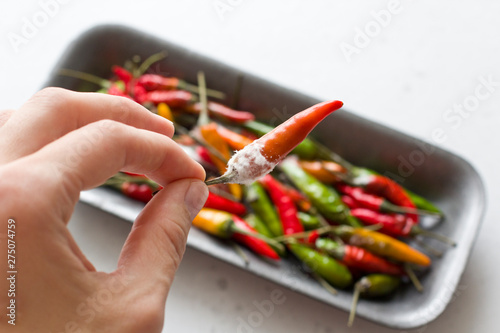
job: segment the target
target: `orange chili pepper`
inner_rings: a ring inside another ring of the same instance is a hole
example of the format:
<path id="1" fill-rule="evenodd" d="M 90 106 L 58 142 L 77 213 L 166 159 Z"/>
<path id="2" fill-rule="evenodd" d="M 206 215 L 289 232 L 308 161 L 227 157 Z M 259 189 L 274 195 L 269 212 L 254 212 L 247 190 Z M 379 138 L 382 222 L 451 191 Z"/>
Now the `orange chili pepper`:
<path id="1" fill-rule="evenodd" d="M 212 122 L 208 124 L 200 126 L 200 132 L 205 141 L 220 153 L 224 157 L 229 160 L 231 153 L 228 145 L 217 132 L 217 124 Z M 214 163 L 221 174 L 224 174 L 226 171 L 226 162 L 217 157 L 210 153 L 210 157 L 213 163 Z M 236 184 L 228 184 L 230 191 L 234 197 L 240 200 L 242 197 L 242 189 L 240 185 Z"/>
<path id="2" fill-rule="evenodd" d="M 332 184 L 340 181 L 339 177 L 334 174 L 339 173 L 344 173 L 345 169 L 340 165 L 334 162 L 330 161 L 300 161 L 299 163 L 302 168 L 307 172 L 312 175 L 320 181 L 326 184 Z"/>
<path id="3" fill-rule="evenodd" d="M 235 132 L 230 130 L 220 125 L 217 127 L 217 131 L 221 137 L 225 140 L 232 149 L 236 150 L 240 150 L 244 148 L 244 147 L 253 142 L 253 140 L 247 137 Z"/>

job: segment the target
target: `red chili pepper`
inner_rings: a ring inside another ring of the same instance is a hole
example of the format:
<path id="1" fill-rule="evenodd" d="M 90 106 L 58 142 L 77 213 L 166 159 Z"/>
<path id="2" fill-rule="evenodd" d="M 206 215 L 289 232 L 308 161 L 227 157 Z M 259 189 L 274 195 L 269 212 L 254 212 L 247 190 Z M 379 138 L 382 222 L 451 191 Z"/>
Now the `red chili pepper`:
<path id="1" fill-rule="evenodd" d="M 230 238 L 247 246 L 258 254 L 269 257 L 276 260 L 280 259 L 278 255 L 270 245 L 271 239 L 261 235 L 245 221 L 236 215 L 227 212 L 206 208 L 202 208 L 193 221 L 193 225 L 210 234 L 218 237 L 227 239 Z M 280 250 L 283 250 L 281 244 L 276 243 L 277 247 L 279 245 Z"/>
<path id="2" fill-rule="evenodd" d="M 121 191 L 127 196 L 133 199 L 146 203 L 150 201 L 153 195 L 153 191 L 149 185 L 145 184 L 138 184 L 131 182 L 124 182 L 121 186 Z"/>
<path id="3" fill-rule="evenodd" d="M 161 89 L 168 90 L 175 89 L 179 88 L 179 84 L 180 80 L 174 77 L 165 77 L 160 75 L 154 74 L 144 74 L 138 78 L 137 83 L 142 86 L 148 91 Z"/>
<path id="4" fill-rule="evenodd" d="M 116 66 L 112 66 L 112 72 L 116 75 L 118 79 L 122 81 L 127 85 L 132 81 L 133 77 L 132 73 L 120 66 L 114 65 Z"/>
<path id="5" fill-rule="evenodd" d="M 131 97 L 121 90 L 116 84 L 112 84 L 109 88 L 107 92 L 110 95 L 125 97 L 131 99 Z"/>
<path id="6" fill-rule="evenodd" d="M 290 186 L 283 185 L 283 188 L 287 194 L 292 200 L 299 209 L 304 212 L 308 212 L 311 210 L 312 206 L 312 202 L 304 195 L 300 192 L 294 188 Z"/>
<path id="7" fill-rule="evenodd" d="M 355 199 L 348 195 L 342 195 L 341 198 L 342 202 L 350 209 L 360 208 L 359 207 L 359 206 Z"/>
<path id="8" fill-rule="evenodd" d="M 342 261 L 346 266 L 351 267 L 357 268 L 366 272 L 375 273 L 382 273 L 394 275 L 403 275 L 404 271 L 401 267 L 373 254 L 362 248 L 349 245 L 344 245 L 344 249 L 345 253 Z"/>
<path id="9" fill-rule="evenodd" d="M 315 244 L 318 239 L 319 239 L 320 235 L 318 231 L 316 230 L 312 230 L 314 231 L 311 231 L 307 239 L 307 243 L 310 244 Z"/>
<path id="10" fill-rule="evenodd" d="M 144 174 L 132 173 L 134 172 L 120 171 L 123 173 L 130 176 L 136 177 L 147 178 Z"/>
<path id="11" fill-rule="evenodd" d="M 210 114 L 216 117 L 236 123 L 243 123 L 249 121 L 256 119 L 255 118 L 254 114 L 244 111 L 235 110 L 224 105 L 216 102 L 209 101 L 207 104 L 207 107 Z M 186 108 L 189 111 L 196 113 L 196 114 L 200 113 L 202 108 L 201 103 L 195 103 Z"/>
<path id="12" fill-rule="evenodd" d="M 218 195 L 210 191 L 204 206 L 206 208 L 210 208 L 228 212 L 236 215 L 243 216 L 246 212 L 246 207 L 242 204 L 238 202 L 234 201 Z"/>
<path id="13" fill-rule="evenodd" d="M 248 184 L 270 172 L 274 167 L 278 163 L 303 140 L 305 139 L 312 129 L 328 115 L 341 107 L 343 103 L 339 101 L 330 101 L 315 105 L 295 115 L 274 129 L 241 150 L 234 154 L 228 164 L 226 173 L 220 177 L 207 183 L 208 186 L 217 183 L 235 183 Z"/>
<path id="14" fill-rule="evenodd" d="M 373 225 L 381 225 L 381 229 L 379 231 L 389 234 L 392 236 L 401 236 L 405 237 L 409 236 L 411 232 L 414 225 L 406 216 L 399 214 L 386 214 L 378 212 L 365 208 L 356 208 L 351 210 L 351 214 L 366 224 Z"/>
<path id="15" fill-rule="evenodd" d="M 287 235 L 302 232 L 304 231 L 303 227 L 298 217 L 298 212 L 291 198 L 287 194 L 282 185 L 270 175 L 265 175 L 260 181 L 267 190 L 274 204 L 275 204 L 281 220 L 284 234 Z"/>
<path id="16" fill-rule="evenodd" d="M 205 147 L 201 146 L 197 146 L 196 149 L 196 153 L 198 154 L 202 161 L 203 161 L 211 165 L 215 165 L 214 164 L 210 156 L 210 154 L 209 150 Z"/>
<path id="17" fill-rule="evenodd" d="M 155 104 L 164 103 L 171 107 L 176 108 L 181 108 L 186 107 L 196 99 L 194 95 L 190 92 L 181 90 L 156 90 L 154 91 L 149 91 L 135 96 L 138 102 L 142 104 L 145 102 L 151 102 Z"/>
<path id="18" fill-rule="evenodd" d="M 379 231 L 395 237 L 406 237 L 419 235 L 436 239 L 452 246 L 457 245 L 454 241 L 444 236 L 424 229 L 414 224 L 412 220 L 407 216 L 400 214 L 387 214 L 376 212 L 366 208 L 356 208 L 351 210 L 351 214 L 366 224 L 373 225 L 381 225 L 381 229 Z"/>
<path id="19" fill-rule="evenodd" d="M 372 175 L 368 176 L 362 176 L 363 181 L 362 185 L 368 193 L 371 193 L 385 198 L 394 204 L 398 206 L 406 207 L 414 209 L 416 208 L 416 206 L 403 188 L 398 184 L 392 180 L 386 177 L 379 175 Z M 407 214 L 413 224 L 418 224 L 418 216 L 415 214 Z"/>
<path id="20" fill-rule="evenodd" d="M 350 196 L 360 207 L 364 207 L 375 211 L 397 213 L 414 215 L 415 214 L 433 214 L 435 213 L 422 211 L 415 208 L 409 207 L 403 207 L 395 205 L 383 198 L 366 192 L 363 188 L 350 186 L 343 184 L 341 184 L 336 187 L 340 190 L 339 191 Z"/>
<path id="21" fill-rule="evenodd" d="M 404 271 L 401 267 L 384 259 L 383 258 L 373 254 L 367 250 L 362 248 L 346 244 L 341 244 L 330 239 L 326 238 L 317 238 L 313 244 L 320 250 L 325 252 L 334 258 L 341 261 L 348 267 L 361 270 L 362 271 L 370 273 L 382 273 L 394 275 L 403 275 Z"/>
<path id="22" fill-rule="evenodd" d="M 251 249 L 256 253 L 270 258 L 276 260 L 280 259 L 279 255 L 273 249 L 271 246 L 261 239 L 245 234 L 240 233 L 236 230 L 232 236 L 232 238 L 241 243 L 247 246 Z M 233 214 L 232 219 L 237 228 L 241 229 L 241 230 L 253 233 L 257 233 L 257 231 L 249 225 L 246 221 L 239 217 Z"/>

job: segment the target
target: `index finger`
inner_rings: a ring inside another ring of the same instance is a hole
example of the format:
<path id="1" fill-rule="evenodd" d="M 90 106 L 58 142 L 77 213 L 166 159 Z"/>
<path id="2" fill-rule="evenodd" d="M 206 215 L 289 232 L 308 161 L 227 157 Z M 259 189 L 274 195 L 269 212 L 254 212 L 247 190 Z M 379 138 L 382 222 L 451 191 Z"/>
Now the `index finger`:
<path id="1" fill-rule="evenodd" d="M 80 93 L 58 88 L 46 88 L 36 94 L 18 110 L 12 114 L 0 131 L 0 163 L 5 163 L 30 154 L 38 150 L 49 143 L 72 131 L 94 122 L 105 119 L 111 119 L 134 127 L 156 132 L 171 137 L 174 132 L 173 124 L 169 120 L 154 114 L 139 104 L 126 98 L 97 93 Z M 31 134 L 27 138 L 26 133 Z"/>

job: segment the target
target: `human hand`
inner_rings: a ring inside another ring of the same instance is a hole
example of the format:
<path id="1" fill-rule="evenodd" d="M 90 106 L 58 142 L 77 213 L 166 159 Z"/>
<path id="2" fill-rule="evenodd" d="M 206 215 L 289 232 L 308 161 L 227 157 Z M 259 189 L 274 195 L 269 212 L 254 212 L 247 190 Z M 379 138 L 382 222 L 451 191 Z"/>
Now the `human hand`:
<path id="1" fill-rule="evenodd" d="M 182 258 L 191 221 L 205 202 L 209 190 L 202 181 L 205 177 L 203 168 L 188 157 L 176 143 L 171 140 L 174 129 L 169 121 L 151 113 L 138 104 L 124 98 L 90 93 L 77 93 L 55 88 L 40 91 L 18 110 L 0 112 L 0 223 L 0 266 L 7 273 L 7 243 L 11 236 L 15 237 L 15 267 L 17 271 L 15 285 L 16 326 L 8 323 L 9 317 L 2 313 L 0 324 L 0 331 L 69 333 L 104 332 L 160 332 L 163 325 L 165 301 L 176 270 Z M 135 222 L 121 253 L 116 271 L 109 273 L 97 272 L 80 250 L 68 230 L 67 225 L 81 190 L 97 186 L 119 170 L 144 173 L 164 187 L 146 206 Z M 4 312 L 12 299 L 8 295 L 10 285 L 4 278 L 0 284 L 0 304 Z M 8 236 L 9 218 L 11 224 L 15 224 L 15 235 Z"/>

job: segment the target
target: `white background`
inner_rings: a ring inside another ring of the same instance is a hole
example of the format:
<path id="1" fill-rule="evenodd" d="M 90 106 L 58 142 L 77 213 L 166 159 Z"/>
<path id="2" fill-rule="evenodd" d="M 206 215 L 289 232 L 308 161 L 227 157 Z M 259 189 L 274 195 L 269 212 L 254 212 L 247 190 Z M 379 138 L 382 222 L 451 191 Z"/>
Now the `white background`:
<path id="1" fill-rule="evenodd" d="M 447 137 L 441 146 L 471 161 L 485 181 L 490 205 L 474 250 L 460 283 L 461 293 L 435 322 L 414 332 L 497 332 L 499 289 L 498 241 L 500 230 L 498 151 L 500 139 L 498 106 L 500 102 L 500 85 L 473 110 L 454 124 L 442 118 L 447 110 L 473 96 L 481 76 L 500 83 L 499 59 L 500 3 L 491 1 L 401 1 L 398 12 L 392 16 L 388 25 L 373 33 L 368 43 L 348 60 L 341 51 L 342 42 L 353 45 L 358 30 L 370 27 L 374 20 L 373 13 L 388 8 L 389 1 L 230 1 L 233 9 L 219 16 L 214 6 L 215 1 L 68 1 L 32 36 L 16 49 L 9 40 L 9 33 L 22 35 L 23 20 L 31 20 L 43 9 L 38 1 L 4 1 L 0 2 L 0 108 L 17 108 L 42 85 L 67 45 L 85 30 L 102 23 L 118 23 L 135 27 L 275 82 L 323 99 L 340 99 L 353 112 L 430 142 L 434 128 L 443 128 Z M 278 287 L 211 258 L 188 249 L 167 302 L 165 332 L 237 332 L 238 317 L 245 318 L 256 309 L 253 302 L 269 299 L 270 291 Z M 254 332 L 397 332 L 358 318 L 353 329 L 346 329 L 347 314 L 284 289 L 286 299 Z M 80 246 L 99 270 L 113 271 L 120 249 L 130 228 L 129 224 L 79 203 L 69 225 Z"/>

